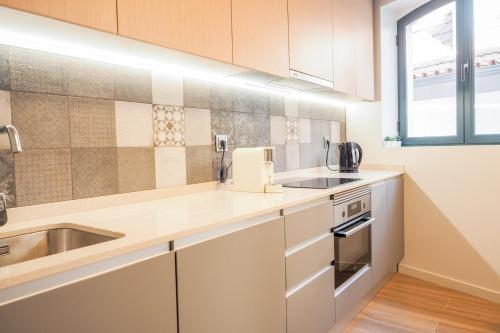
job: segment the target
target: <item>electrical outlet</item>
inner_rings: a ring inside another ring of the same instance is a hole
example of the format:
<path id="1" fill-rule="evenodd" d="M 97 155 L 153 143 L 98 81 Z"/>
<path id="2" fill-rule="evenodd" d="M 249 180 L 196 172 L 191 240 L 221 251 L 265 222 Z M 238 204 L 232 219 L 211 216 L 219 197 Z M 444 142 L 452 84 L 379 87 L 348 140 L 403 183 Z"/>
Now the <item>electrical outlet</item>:
<path id="1" fill-rule="evenodd" d="M 328 145 L 331 144 L 330 137 L 328 136 L 323 136 L 323 144 L 324 148 L 328 148 Z"/>
<path id="2" fill-rule="evenodd" d="M 228 151 L 228 139 L 227 135 L 215 135 L 215 140 L 216 152 Z M 225 147 L 223 148 L 221 143 L 224 142 L 225 142 Z"/>

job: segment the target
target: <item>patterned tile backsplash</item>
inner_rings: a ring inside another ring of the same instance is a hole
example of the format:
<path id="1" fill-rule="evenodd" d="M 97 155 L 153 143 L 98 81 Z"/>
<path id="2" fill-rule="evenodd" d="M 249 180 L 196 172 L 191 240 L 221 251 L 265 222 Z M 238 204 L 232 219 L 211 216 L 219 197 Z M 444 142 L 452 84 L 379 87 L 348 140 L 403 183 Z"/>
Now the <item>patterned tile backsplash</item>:
<path id="1" fill-rule="evenodd" d="M 273 145 L 276 149 L 275 171 L 282 171 L 324 165 L 325 151 L 322 147 L 322 136 L 329 136 L 334 142 L 345 140 L 345 110 L 277 95 L 224 86 L 174 75 L 167 75 L 14 47 L 0 45 L 0 124 L 11 122 L 19 131 L 24 149 L 23 153 L 12 155 L 5 137 L 0 137 L 0 192 L 6 193 L 9 207 L 24 206 L 218 180 L 221 155 L 214 150 L 214 134 L 228 134 L 229 146 L 225 159 L 229 164 L 234 148 Z"/>

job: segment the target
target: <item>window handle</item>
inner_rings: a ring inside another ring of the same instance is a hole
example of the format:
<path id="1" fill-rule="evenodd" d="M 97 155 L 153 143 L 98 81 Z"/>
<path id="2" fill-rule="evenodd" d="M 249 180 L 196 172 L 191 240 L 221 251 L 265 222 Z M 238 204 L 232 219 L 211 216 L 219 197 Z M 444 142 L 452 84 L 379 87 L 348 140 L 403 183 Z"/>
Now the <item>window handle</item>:
<path id="1" fill-rule="evenodd" d="M 466 81 L 467 76 L 469 73 L 469 59 L 467 59 L 467 62 L 463 64 L 462 63 L 461 74 L 461 81 L 464 82 Z"/>

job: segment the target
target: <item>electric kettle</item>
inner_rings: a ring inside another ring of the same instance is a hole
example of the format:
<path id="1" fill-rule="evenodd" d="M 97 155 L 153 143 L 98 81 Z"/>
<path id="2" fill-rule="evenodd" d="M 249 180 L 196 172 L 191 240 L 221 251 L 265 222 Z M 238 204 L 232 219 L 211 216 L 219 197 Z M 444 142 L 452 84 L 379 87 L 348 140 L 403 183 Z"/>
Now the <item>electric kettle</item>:
<path id="1" fill-rule="evenodd" d="M 359 144 L 352 142 L 338 143 L 338 148 L 340 153 L 339 160 L 339 172 L 346 172 L 353 173 L 358 172 L 358 168 L 362 160 L 362 150 Z"/>

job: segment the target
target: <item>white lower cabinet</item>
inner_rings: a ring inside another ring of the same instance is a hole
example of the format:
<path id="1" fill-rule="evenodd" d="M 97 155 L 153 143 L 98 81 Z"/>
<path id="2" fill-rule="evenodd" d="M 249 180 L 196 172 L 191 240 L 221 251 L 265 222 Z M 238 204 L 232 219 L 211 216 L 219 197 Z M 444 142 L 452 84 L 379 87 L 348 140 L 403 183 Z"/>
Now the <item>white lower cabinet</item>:
<path id="1" fill-rule="evenodd" d="M 396 265 L 392 265 L 390 259 L 391 254 L 390 253 L 391 245 L 389 244 L 388 223 L 388 189 L 387 182 L 381 182 L 371 186 L 371 213 L 375 220 L 371 227 L 371 235 L 372 239 L 371 243 L 372 257 L 372 282 L 375 287 L 384 280 L 390 273 L 396 269 Z"/>
<path id="2" fill-rule="evenodd" d="M 335 324 L 335 302 L 334 279 L 334 268 L 332 265 L 313 279 L 302 286 L 287 297 L 287 333 L 325 333 Z"/>

